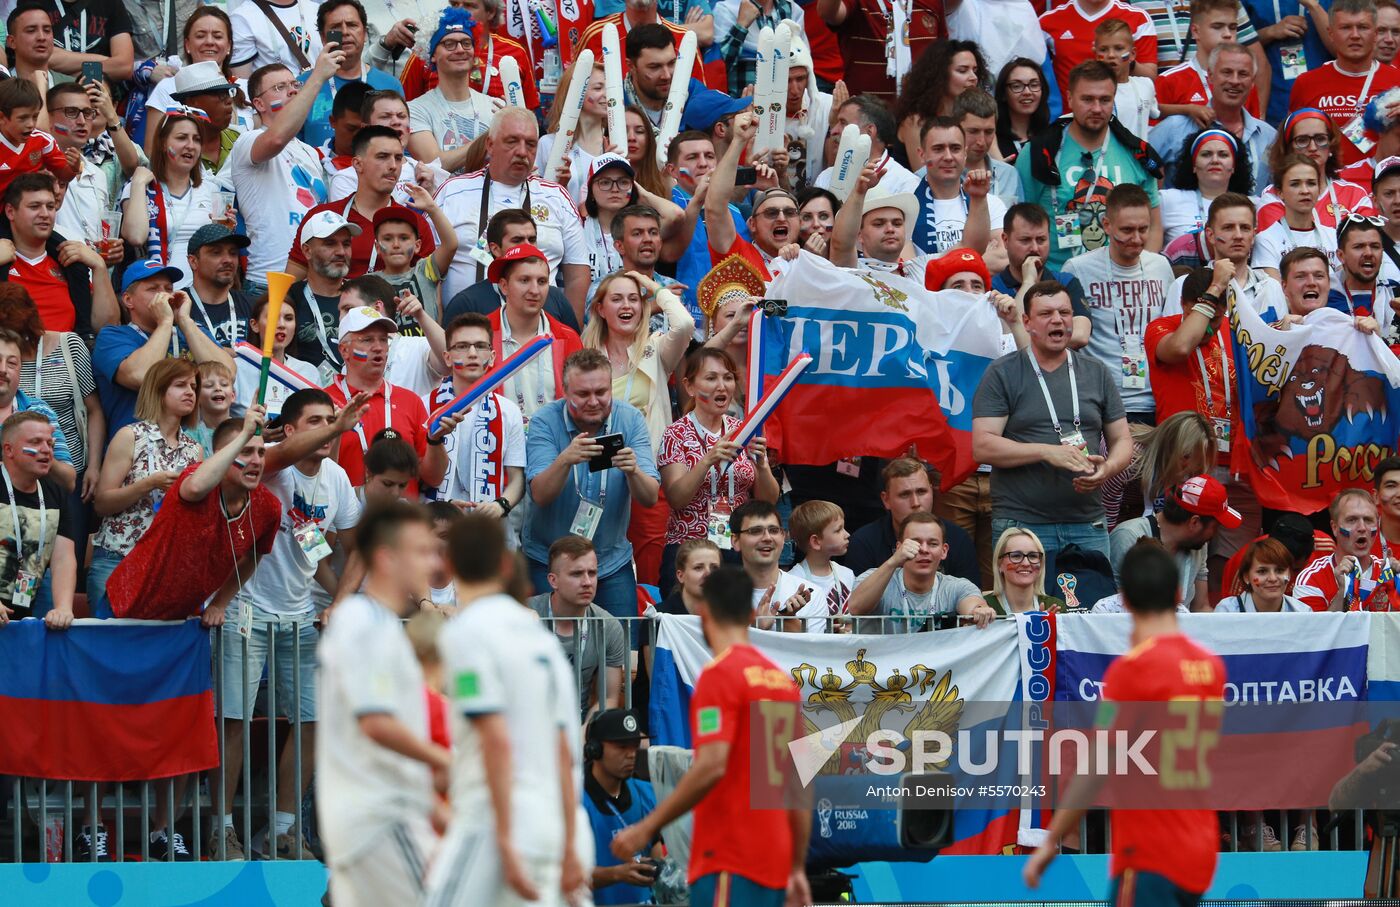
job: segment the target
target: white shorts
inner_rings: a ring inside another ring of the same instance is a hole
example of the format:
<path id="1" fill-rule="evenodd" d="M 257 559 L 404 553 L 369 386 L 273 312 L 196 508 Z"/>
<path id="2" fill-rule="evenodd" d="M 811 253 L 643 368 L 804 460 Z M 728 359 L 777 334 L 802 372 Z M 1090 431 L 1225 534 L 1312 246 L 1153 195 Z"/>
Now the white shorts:
<path id="1" fill-rule="evenodd" d="M 366 848 L 349 860 L 332 860 L 330 868 L 330 890 L 332 903 L 337 907 L 382 907 L 386 905 L 416 905 L 423 896 L 426 860 L 436 839 L 427 821 L 400 822 L 387 828 L 371 847 Z"/>
<path id="2" fill-rule="evenodd" d="M 539 900 L 526 902 L 505 884 L 494 834 L 488 829 L 472 829 L 468 831 L 450 831 L 432 862 L 422 907 L 558 907 L 563 907 L 564 899 L 561 890 L 561 864 L 559 860 L 540 860 L 522 856 L 523 868 L 539 893 Z M 335 907 L 343 906 L 336 900 Z"/>

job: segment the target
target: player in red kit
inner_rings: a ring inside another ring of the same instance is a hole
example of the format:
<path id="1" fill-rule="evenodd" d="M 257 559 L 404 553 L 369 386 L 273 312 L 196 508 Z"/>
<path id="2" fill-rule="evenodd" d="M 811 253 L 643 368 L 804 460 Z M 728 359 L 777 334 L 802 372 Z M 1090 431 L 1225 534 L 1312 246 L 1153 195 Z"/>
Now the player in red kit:
<path id="1" fill-rule="evenodd" d="M 751 790 L 751 763 L 763 753 L 767 766 L 789 765 L 788 747 L 799 719 L 799 693 L 791 678 L 748 643 L 748 628 L 753 616 L 753 586 L 746 573 L 735 567 L 720 567 L 703 581 L 700 614 L 705 639 L 716 656 L 699 675 L 691 702 L 694 761 L 671 794 L 645 818 L 615 834 L 610 848 L 619 859 L 628 860 L 657 838 L 662 828 L 694 809 L 689 878 L 691 907 L 775 907 L 808 904 L 812 901 L 804 867 L 811 821 L 809 808 L 757 809 L 752 802 L 761 791 Z M 785 781 L 769 773 L 769 782 L 775 794 Z M 762 750 L 754 747 L 753 734 L 761 735 Z"/>
<path id="2" fill-rule="evenodd" d="M 1183 707 L 1197 707 L 1188 724 L 1196 731 L 1181 741 L 1174 764 L 1200 767 L 1195 773 L 1178 772 L 1169 780 L 1164 772 L 1162 784 L 1177 790 L 1198 789 L 1208 783 L 1209 773 L 1204 770 L 1206 755 L 1216 739 L 1223 703 L 1225 676 L 1223 661 L 1179 632 L 1175 605 L 1178 570 L 1175 560 L 1159 543 L 1145 539 L 1126 554 L 1120 571 L 1123 603 L 1133 617 L 1132 649 L 1111 663 L 1104 677 L 1103 695 L 1113 728 L 1123 727 L 1117 704 L 1173 702 L 1172 715 Z M 1112 903 L 1121 907 L 1194 907 L 1209 886 L 1215 869 L 1219 836 L 1216 811 L 1205 809 L 1114 809 L 1110 825 L 1112 846 L 1110 870 L 1113 881 Z M 1057 809 L 1046 839 L 1024 866 L 1024 879 L 1029 888 L 1036 888 L 1046 867 L 1055 858 L 1061 838 L 1078 827 L 1085 808 Z M 1105 778 L 1094 775 L 1076 779 L 1066 799 L 1087 805 Z"/>

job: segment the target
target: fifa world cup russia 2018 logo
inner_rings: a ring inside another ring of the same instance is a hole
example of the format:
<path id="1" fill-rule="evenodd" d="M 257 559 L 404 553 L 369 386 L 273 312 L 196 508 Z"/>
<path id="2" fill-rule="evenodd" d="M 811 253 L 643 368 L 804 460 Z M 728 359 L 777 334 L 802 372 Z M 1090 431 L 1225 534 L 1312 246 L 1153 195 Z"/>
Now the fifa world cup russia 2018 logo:
<path id="1" fill-rule="evenodd" d="M 833 812 L 833 803 L 827 798 L 822 798 L 818 801 L 817 808 L 817 812 L 819 824 L 819 834 L 822 839 L 830 839 L 833 835 L 831 820 Z"/>

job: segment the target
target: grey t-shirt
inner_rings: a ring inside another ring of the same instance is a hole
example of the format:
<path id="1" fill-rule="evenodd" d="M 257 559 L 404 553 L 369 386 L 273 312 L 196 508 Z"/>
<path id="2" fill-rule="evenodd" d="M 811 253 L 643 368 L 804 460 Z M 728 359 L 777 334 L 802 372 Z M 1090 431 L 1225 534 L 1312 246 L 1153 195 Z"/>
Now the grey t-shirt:
<path id="1" fill-rule="evenodd" d="M 991 484 L 994 517 L 1034 523 L 1053 522 L 1091 523 L 1105 518 L 1100 493 L 1082 494 L 1074 490 L 1070 473 L 1040 462 L 1013 468 L 993 468 Z M 987 368 L 973 400 L 973 418 L 1007 417 L 1003 437 L 1023 443 L 1060 444 L 1027 350 L 1005 355 Z M 1116 381 L 1102 362 L 1089 356 L 1071 354 L 1079 398 L 1080 428 L 1090 453 L 1099 453 L 1104 426 L 1125 416 Z M 1073 431 L 1073 410 L 1068 363 L 1043 375 L 1064 432 Z"/>
<path id="2" fill-rule="evenodd" d="M 1124 388 L 1123 364 L 1125 349 L 1133 349 L 1145 356 L 1143 339 L 1148 324 L 1160 316 L 1175 276 L 1168 261 L 1162 254 L 1144 251 L 1137 266 L 1125 267 L 1113 263 L 1108 246 L 1070 258 L 1063 270 L 1080 281 L 1092 323 L 1092 332 L 1086 351 L 1109 367 L 1121 395 L 1125 411 L 1137 413 L 1153 413 L 1155 408 L 1149 378 L 1144 388 Z M 1142 372 L 1146 376 L 1145 357 L 1139 364 Z"/>
<path id="3" fill-rule="evenodd" d="M 586 621 L 575 621 L 554 617 L 555 626 L 551 627 L 575 673 L 580 695 L 580 711 L 586 713 L 597 672 L 601 666 L 622 668 L 626 661 L 628 647 L 626 635 L 619 620 L 594 603 L 585 610 Z M 543 618 L 551 618 L 550 599 L 552 593 L 544 593 L 528 598 L 527 605 Z M 559 632 L 559 624 L 570 625 L 571 632 L 564 634 Z"/>
<path id="4" fill-rule="evenodd" d="M 1154 532 L 1153 520 L 1161 518 L 1155 517 L 1140 517 L 1120 522 L 1109 535 L 1110 559 L 1116 583 L 1120 582 L 1119 568 L 1126 553 L 1141 539 L 1147 537 L 1159 537 L 1160 532 Z M 1207 550 L 1204 546 L 1198 550 L 1178 552 L 1174 554 L 1180 573 L 1180 580 L 1178 592 L 1178 602 L 1189 607 L 1194 597 L 1196 580 L 1208 580 Z"/>
<path id="5" fill-rule="evenodd" d="M 884 633 L 891 634 L 932 630 L 929 621 L 908 618 L 926 617 L 941 613 L 955 613 L 959 601 L 969 596 L 980 598 L 982 594 L 973 583 L 965 579 L 942 573 L 936 574 L 934 586 L 928 593 L 911 593 L 904 584 L 904 568 L 897 568 L 885 589 L 878 604 L 871 614 L 899 618 L 888 621 L 858 620 L 857 633 Z M 856 578 L 856 587 L 867 581 L 878 568 L 871 568 Z"/>

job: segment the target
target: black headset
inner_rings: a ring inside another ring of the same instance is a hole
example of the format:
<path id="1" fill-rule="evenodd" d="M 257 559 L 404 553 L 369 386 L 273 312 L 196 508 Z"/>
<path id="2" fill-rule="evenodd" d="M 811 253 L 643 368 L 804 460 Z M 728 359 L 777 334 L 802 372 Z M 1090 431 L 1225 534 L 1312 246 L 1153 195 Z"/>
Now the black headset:
<path id="1" fill-rule="evenodd" d="M 603 753 L 603 747 L 601 741 L 594 739 L 590 739 L 592 734 L 592 728 L 598 717 L 601 711 L 594 714 L 585 730 L 585 743 L 583 749 L 583 754 L 585 761 L 590 762 L 601 760 Z"/>

